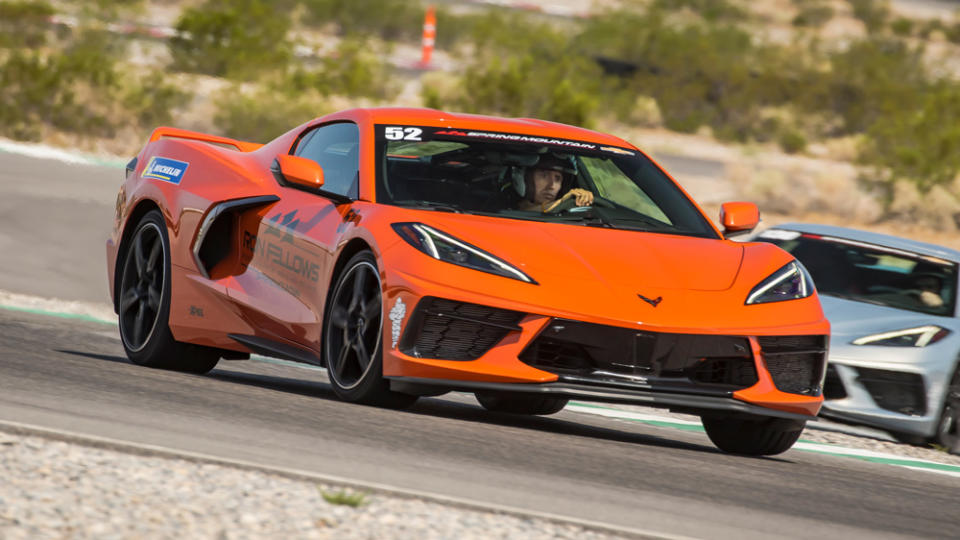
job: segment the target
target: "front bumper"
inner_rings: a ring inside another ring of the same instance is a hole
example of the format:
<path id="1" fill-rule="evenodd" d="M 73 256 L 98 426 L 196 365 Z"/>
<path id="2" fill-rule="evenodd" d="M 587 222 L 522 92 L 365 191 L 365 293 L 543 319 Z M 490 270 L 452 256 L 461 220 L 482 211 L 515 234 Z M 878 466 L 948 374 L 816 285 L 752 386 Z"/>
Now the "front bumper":
<path id="1" fill-rule="evenodd" d="M 385 324 L 384 373 L 398 391 L 428 395 L 448 390 L 498 390 L 555 394 L 578 399 L 638 404 L 696 413 L 722 411 L 809 420 L 815 417 L 822 402 L 821 387 L 826 354 L 825 328 L 811 327 L 812 335 L 763 336 L 662 332 L 540 315 L 488 305 L 399 291 L 386 299 L 390 322 Z"/>
<path id="2" fill-rule="evenodd" d="M 816 420 L 816 415 L 785 411 L 759 406 L 736 399 L 732 393 L 711 395 L 656 391 L 649 388 L 624 382 L 608 382 L 604 384 L 568 376 L 560 376 L 557 382 L 535 384 L 527 383 L 498 383 L 401 377 L 389 377 L 391 389 L 402 392 L 430 394 L 431 390 L 475 392 L 481 390 L 544 394 L 588 401 L 629 404 L 669 409 L 673 411 L 697 414 L 716 412 L 757 415 L 807 421 Z"/>
<path id="3" fill-rule="evenodd" d="M 909 435 L 929 437 L 935 434 L 946 390 L 946 383 L 955 364 L 956 351 L 941 350 L 939 346 L 927 348 L 861 347 L 851 350 L 852 346 L 835 349 L 829 357 L 830 370 L 825 387 L 825 401 L 820 416 L 840 421 L 859 424 Z"/>

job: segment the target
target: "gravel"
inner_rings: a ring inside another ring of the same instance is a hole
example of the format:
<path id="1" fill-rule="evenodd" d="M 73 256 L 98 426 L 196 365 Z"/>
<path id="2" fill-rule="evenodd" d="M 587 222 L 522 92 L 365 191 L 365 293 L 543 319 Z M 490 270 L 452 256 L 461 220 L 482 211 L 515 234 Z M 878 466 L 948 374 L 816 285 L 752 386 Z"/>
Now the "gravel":
<path id="1" fill-rule="evenodd" d="M 627 537 L 612 530 L 599 530 L 553 520 L 472 509 L 410 497 L 397 496 L 308 481 L 260 471 L 195 461 L 129 453 L 25 434 L 0 432 L 0 539 L 28 540 L 52 538 L 245 539 L 249 538 L 358 539 L 403 538 L 442 539 L 500 538 L 597 540 Z M 843 433 L 838 425 L 820 422 L 807 428 L 801 440 L 827 443 L 958 465 L 960 458 L 934 449 L 911 446 L 874 437 Z M 696 420 L 688 415 L 664 413 L 677 419 Z"/>
<path id="2" fill-rule="evenodd" d="M 517 538 L 532 539 L 595 539 L 624 538 L 612 532 L 601 532 L 551 520 L 472 510 L 423 500 L 368 493 L 251 470 L 163 457 L 142 456 L 38 437 L 0 432 L 0 538 L 7 540 L 30 540 L 52 538 L 244 539 L 251 538 L 354 539 L 408 538 L 429 539 Z M 357 506 L 329 503 L 323 496 L 346 499 L 359 496 L 364 501 Z"/>

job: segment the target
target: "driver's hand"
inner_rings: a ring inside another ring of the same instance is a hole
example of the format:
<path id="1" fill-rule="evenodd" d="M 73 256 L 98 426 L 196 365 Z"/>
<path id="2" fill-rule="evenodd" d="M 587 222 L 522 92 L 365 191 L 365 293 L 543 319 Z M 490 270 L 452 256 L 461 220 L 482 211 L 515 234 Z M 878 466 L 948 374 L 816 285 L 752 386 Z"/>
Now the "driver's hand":
<path id="1" fill-rule="evenodd" d="M 592 205 L 594 198 L 593 192 L 579 188 L 573 188 L 568 193 L 568 197 L 574 197 L 577 206 L 588 206 Z"/>

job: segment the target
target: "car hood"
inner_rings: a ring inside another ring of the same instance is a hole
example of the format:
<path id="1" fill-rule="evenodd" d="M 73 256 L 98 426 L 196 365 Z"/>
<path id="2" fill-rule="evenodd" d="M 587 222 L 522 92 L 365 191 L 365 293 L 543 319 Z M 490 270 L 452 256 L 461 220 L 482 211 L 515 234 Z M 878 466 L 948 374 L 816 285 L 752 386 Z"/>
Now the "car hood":
<path id="1" fill-rule="evenodd" d="M 944 317 L 840 298 L 827 295 L 820 295 L 821 305 L 827 318 L 831 322 L 832 344 L 839 346 L 857 338 L 873 334 L 933 324 L 952 329 L 957 330 L 959 325 L 956 319 L 949 317 Z"/>
<path id="2" fill-rule="evenodd" d="M 729 289 L 735 281 L 742 263 L 744 250 L 742 245 L 729 241 L 576 225 L 502 219 L 470 219 L 476 216 L 436 215 L 427 223 L 474 245 L 510 263 L 537 280 L 549 275 L 575 280 L 591 280 L 619 286 L 648 286 L 653 290 L 678 289 L 705 291 L 720 291 Z"/>

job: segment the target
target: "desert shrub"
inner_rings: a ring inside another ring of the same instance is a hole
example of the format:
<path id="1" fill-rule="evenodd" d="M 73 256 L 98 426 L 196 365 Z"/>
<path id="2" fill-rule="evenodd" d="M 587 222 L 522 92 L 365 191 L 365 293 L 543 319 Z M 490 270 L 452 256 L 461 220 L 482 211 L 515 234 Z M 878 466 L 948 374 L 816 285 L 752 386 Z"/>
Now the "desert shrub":
<path id="1" fill-rule="evenodd" d="M 38 2 L 24 1 L 0 2 L 0 47 L 38 47 L 46 43 L 47 19 L 55 14 L 54 8 L 48 3 L 42 1 Z"/>
<path id="2" fill-rule="evenodd" d="M 706 20 L 713 21 L 724 19 L 740 20 L 746 17 L 747 13 L 741 8 L 728 0 L 655 0 L 652 5 L 653 10 L 689 10 L 698 14 Z"/>
<path id="3" fill-rule="evenodd" d="M 425 10 L 420 3 L 406 0 L 301 0 L 307 11 L 305 21 L 309 24 L 324 24 L 333 23 L 337 25 L 340 35 L 356 33 L 376 35 L 386 40 L 417 40 L 421 35 Z"/>
<path id="4" fill-rule="evenodd" d="M 862 163 L 876 167 L 878 171 L 874 178 L 889 184 L 907 180 L 924 194 L 935 186 L 946 186 L 951 184 L 960 172 L 960 86 L 950 82 L 942 82 L 925 93 L 919 107 L 895 108 L 879 118 L 867 131 L 867 137 L 863 143 L 860 159 Z"/>
<path id="5" fill-rule="evenodd" d="M 192 95 L 175 84 L 168 83 L 164 75 L 159 72 L 153 72 L 138 82 L 125 88 L 122 94 L 122 103 L 136 126 L 151 128 L 161 125 L 170 124 L 174 110 L 187 104 Z"/>
<path id="6" fill-rule="evenodd" d="M 722 24 L 668 24 L 661 12 L 612 11 L 590 19 L 577 39 L 579 46 L 608 66 L 605 88 L 620 95 L 648 95 L 655 98 L 666 128 L 683 132 L 695 132 L 702 126 L 708 126 L 721 138 L 741 141 L 751 139 L 763 134 L 758 121 L 758 111 L 764 106 L 789 101 L 797 90 L 791 74 L 798 62 L 785 60 L 788 54 L 774 47 L 762 48 L 755 46 L 747 33 L 733 26 Z M 630 99 L 617 99 L 611 102 L 621 117 L 629 116 Z"/>
<path id="7" fill-rule="evenodd" d="M 848 0 L 852 8 L 854 17 L 862 21 L 865 25 L 869 33 L 875 33 L 885 28 L 891 15 L 891 11 L 889 5 L 888 0 Z"/>
<path id="8" fill-rule="evenodd" d="M 275 87 L 268 85 L 256 91 L 246 93 L 238 87 L 232 87 L 222 92 L 217 98 L 218 108 L 214 116 L 214 124 L 223 135 L 237 139 L 255 142 L 267 142 L 300 124 L 329 112 L 323 98 L 316 92 L 284 93 Z"/>
<path id="9" fill-rule="evenodd" d="M 266 0 L 206 0 L 202 5 L 184 10 L 176 24 L 179 35 L 170 40 L 170 48 L 173 60 L 173 68 L 177 70 L 238 78 L 251 78 L 266 70 L 286 68 L 291 56 L 291 44 L 286 37 L 291 24 L 289 16 Z"/>
<path id="10" fill-rule="evenodd" d="M 890 27 L 892 32 L 896 35 L 902 37 L 908 37 L 913 35 L 915 27 L 914 20 L 904 17 L 899 17 L 891 22 Z"/>
<path id="11" fill-rule="evenodd" d="M 134 77 L 122 77 L 117 66 L 118 49 L 110 36 L 101 32 L 81 31 L 71 37 L 63 51 L 46 52 L 26 49 L 13 49 L 0 63 L 0 134 L 22 140 L 40 140 L 48 129 L 98 137 L 112 137 L 123 127 L 146 128 L 169 119 L 170 109 L 182 103 L 184 93 L 167 84 L 160 73 L 141 80 Z"/>
<path id="12" fill-rule="evenodd" d="M 594 67 L 588 63 L 572 58 L 559 58 L 554 62 L 546 62 L 531 55 L 511 57 L 503 61 L 495 59 L 488 62 L 476 63 L 466 70 L 462 83 L 463 89 L 459 97 L 446 104 L 436 103 L 432 105 L 452 106 L 467 112 L 485 113 L 516 117 L 533 117 L 575 125 L 586 126 L 591 125 L 593 113 L 597 105 L 596 99 L 586 76 Z"/>
<path id="13" fill-rule="evenodd" d="M 781 132 L 778 138 L 778 145 L 786 152 L 791 154 L 801 152 L 807 147 L 807 139 L 802 133 L 794 129 L 788 129 Z"/>
<path id="14" fill-rule="evenodd" d="M 325 95 L 340 95 L 378 99 L 385 99 L 395 90 L 392 69 L 383 59 L 384 55 L 363 39 L 344 39 L 338 46 L 334 53 L 319 60 L 318 64 L 309 69 L 297 68 L 289 78 L 289 89 L 294 91 L 313 90 Z"/>
<path id="15" fill-rule="evenodd" d="M 821 27 L 834 16 L 834 10 L 828 3 L 822 0 L 793 0 L 797 4 L 798 12 L 792 21 L 792 25 L 800 27 Z"/>
<path id="16" fill-rule="evenodd" d="M 101 34 L 85 33 L 65 52 L 44 54 L 35 50 L 15 50 L 6 58 L 0 71 L 0 127 L 11 137 L 30 140 L 39 138 L 45 125 L 65 130 L 104 136 L 113 133 L 112 112 L 115 105 L 112 98 L 119 82 L 119 77 L 114 66 L 115 62 L 104 46 Z"/>
<path id="17" fill-rule="evenodd" d="M 853 43 L 847 50 L 832 54 L 829 58 L 829 69 L 808 81 L 804 92 L 796 97 L 802 110 L 813 112 L 829 112 L 836 115 L 840 121 L 835 132 L 826 135 L 837 136 L 865 132 L 878 119 L 899 109 L 908 110 L 916 106 L 928 83 L 929 76 L 922 63 L 922 49 L 912 48 L 900 41 L 881 38 L 872 38 Z"/>
<path id="18" fill-rule="evenodd" d="M 507 16 L 492 12 L 473 19 L 470 40 L 475 49 L 464 70 L 458 95 L 451 96 L 425 89 L 424 96 L 432 106 L 451 107 L 468 112 L 534 117 L 576 125 L 591 125 L 598 101 L 600 70 L 596 63 L 572 47 L 566 30 L 522 16 Z"/>

